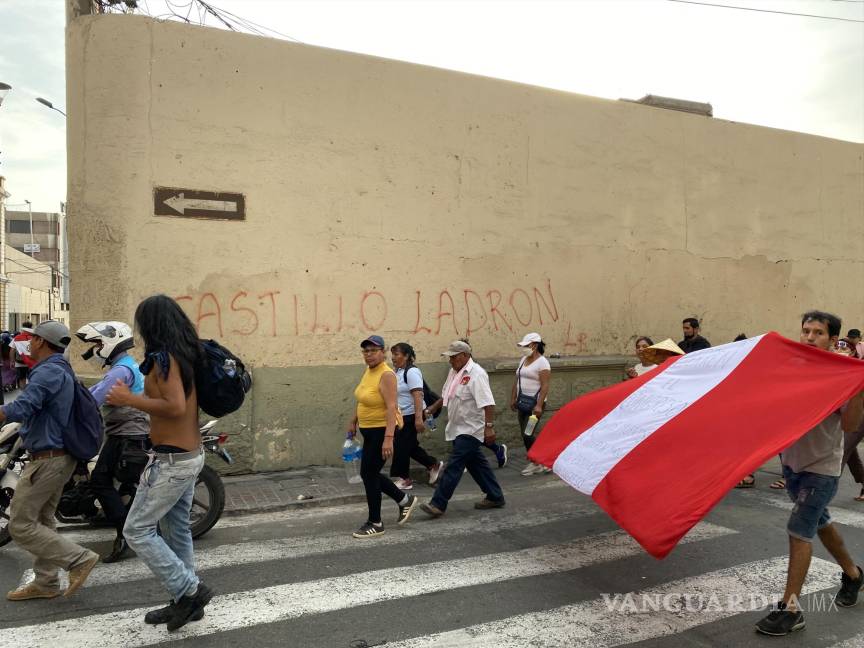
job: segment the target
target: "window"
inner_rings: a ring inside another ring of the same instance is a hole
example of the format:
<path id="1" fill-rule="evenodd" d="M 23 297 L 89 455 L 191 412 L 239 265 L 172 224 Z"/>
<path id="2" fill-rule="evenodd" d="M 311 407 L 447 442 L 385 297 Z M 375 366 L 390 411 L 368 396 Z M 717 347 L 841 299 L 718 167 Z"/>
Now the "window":
<path id="1" fill-rule="evenodd" d="M 8 233 L 16 233 L 20 234 L 22 233 L 29 234 L 30 232 L 29 221 L 13 220 L 7 220 L 7 229 Z"/>

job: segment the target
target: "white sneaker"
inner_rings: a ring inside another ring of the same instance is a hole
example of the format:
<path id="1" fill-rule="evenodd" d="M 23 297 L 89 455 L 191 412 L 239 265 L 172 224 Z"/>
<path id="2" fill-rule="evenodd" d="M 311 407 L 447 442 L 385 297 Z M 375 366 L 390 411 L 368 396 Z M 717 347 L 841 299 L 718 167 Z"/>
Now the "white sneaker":
<path id="1" fill-rule="evenodd" d="M 526 466 L 521 472 L 521 475 L 525 476 L 529 476 L 537 472 L 542 468 L 533 462 L 529 462 Z"/>
<path id="2" fill-rule="evenodd" d="M 402 478 L 397 478 L 393 483 L 398 489 L 403 490 L 411 490 L 413 487 L 413 482 L 409 477 L 408 479 Z"/>
<path id="3" fill-rule="evenodd" d="M 434 486 L 437 482 L 439 478 L 442 471 L 444 470 L 445 464 L 443 461 L 439 461 L 438 463 L 429 470 L 429 485 Z"/>

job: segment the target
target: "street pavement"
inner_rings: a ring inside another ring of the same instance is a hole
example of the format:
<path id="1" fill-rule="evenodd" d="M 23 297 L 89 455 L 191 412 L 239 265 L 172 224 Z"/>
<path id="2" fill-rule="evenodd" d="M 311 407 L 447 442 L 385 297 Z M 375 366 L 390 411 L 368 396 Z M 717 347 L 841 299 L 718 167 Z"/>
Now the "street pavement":
<path id="1" fill-rule="evenodd" d="M 201 577 L 218 592 L 202 619 L 174 633 L 142 624 L 144 612 L 165 603 L 167 597 L 138 559 L 96 567 L 87 584 L 71 598 L 0 604 L 0 643 L 3 647 L 126 648 L 175 642 L 190 646 L 296 646 L 305 648 L 426 647 L 494 648 L 752 646 L 771 645 L 850 648 L 864 646 L 864 604 L 848 610 L 825 605 L 839 585 L 839 571 L 818 543 L 803 602 L 806 611 L 807 629 L 782 640 L 760 636 L 752 630 L 763 611 L 742 611 L 750 604 L 776 600 L 784 584 L 787 550 L 785 523 L 790 505 L 782 493 L 767 489 L 775 475 L 768 471 L 757 472 L 757 489 L 732 491 L 663 562 L 651 558 L 586 497 L 580 495 L 551 475 L 521 477 L 518 472 L 525 460 L 514 457 L 514 464 L 498 471 L 507 499 L 507 508 L 480 512 L 472 507 L 482 494 L 466 474 L 445 517 L 429 521 L 419 509 L 404 527 L 395 525 L 396 505 L 384 499 L 386 535 L 357 541 L 349 534 L 366 519 L 365 503 L 330 501 L 330 506 L 296 507 L 286 501 L 262 503 L 260 512 L 226 516 L 195 545 Z M 853 554 L 864 558 L 864 507 L 851 499 L 857 492 L 847 474 L 832 511 Z M 0 592 L 15 588 L 30 565 L 28 556 L 12 543 L 0 549 Z M 61 532 L 102 553 L 109 549 L 111 530 L 66 527 Z M 432 490 L 419 485 L 414 492 L 425 498 Z M 261 478 L 247 478 L 247 489 Z"/>

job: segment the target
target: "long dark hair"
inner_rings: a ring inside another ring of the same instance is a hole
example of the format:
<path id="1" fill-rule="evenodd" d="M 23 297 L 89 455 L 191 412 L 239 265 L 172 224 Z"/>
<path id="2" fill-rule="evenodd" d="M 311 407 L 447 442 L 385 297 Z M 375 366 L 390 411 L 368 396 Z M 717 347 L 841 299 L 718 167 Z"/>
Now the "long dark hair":
<path id="1" fill-rule="evenodd" d="M 136 330 L 144 341 L 146 355 L 164 352 L 174 357 L 180 369 L 184 391 L 188 397 L 191 392 L 194 381 L 194 367 L 201 360 L 202 351 L 197 332 L 191 321 L 176 301 L 165 295 L 160 294 L 148 297 L 139 304 L 135 313 Z"/>
<path id="2" fill-rule="evenodd" d="M 409 343 L 401 342 L 391 346 L 391 352 L 398 351 L 406 356 L 406 365 L 403 374 L 403 380 L 407 383 L 407 375 L 409 370 L 415 366 L 414 363 L 416 359 L 416 355 L 413 348 Z"/>

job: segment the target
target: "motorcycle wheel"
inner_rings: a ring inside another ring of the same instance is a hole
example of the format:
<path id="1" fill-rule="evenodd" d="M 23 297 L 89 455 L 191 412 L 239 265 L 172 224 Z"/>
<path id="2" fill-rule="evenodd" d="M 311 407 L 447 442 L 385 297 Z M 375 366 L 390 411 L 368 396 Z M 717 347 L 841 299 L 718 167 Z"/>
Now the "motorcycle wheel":
<path id="1" fill-rule="evenodd" d="M 202 469 L 197 479 L 190 518 L 190 528 L 193 539 L 201 536 L 214 526 L 224 511 L 225 501 L 224 485 L 218 473 L 210 467 L 205 465 Z"/>

